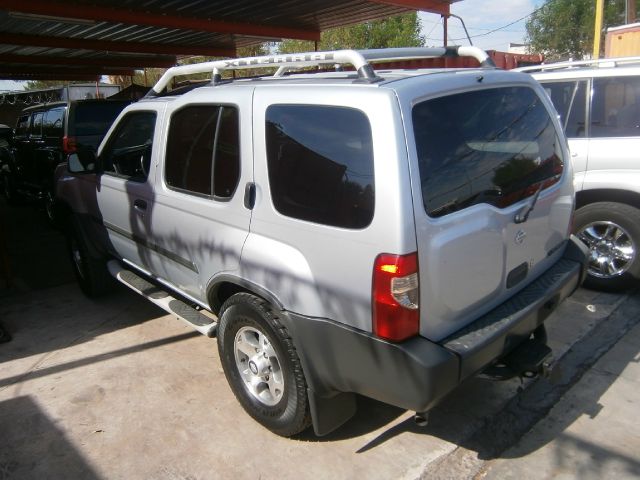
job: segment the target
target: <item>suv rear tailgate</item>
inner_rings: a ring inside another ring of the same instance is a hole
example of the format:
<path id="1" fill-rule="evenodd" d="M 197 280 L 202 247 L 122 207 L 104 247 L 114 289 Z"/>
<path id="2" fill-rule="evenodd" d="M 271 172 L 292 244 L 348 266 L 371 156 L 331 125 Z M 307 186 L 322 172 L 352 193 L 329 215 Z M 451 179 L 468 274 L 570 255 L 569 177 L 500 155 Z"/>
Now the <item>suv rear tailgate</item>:
<path id="1" fill-rule="evenodd" d="M 571 183 L 566 180 L 571 171 L 565 143 L 542 90 L 534 84 L 514 86 L 510 85 L 488 89 L 469 85 L 466 92 L 426 99 L 412 105 L 413 140 L 408 134 L 409 142 L 415 141 L 415 161 L 411 162 L 416 230 L 420 275 L 421 335 L 434 341 L 440 341 L 502 304 L 549 268 L 559 258 L 555 255 L 568 233 L 573 204 Z"/>

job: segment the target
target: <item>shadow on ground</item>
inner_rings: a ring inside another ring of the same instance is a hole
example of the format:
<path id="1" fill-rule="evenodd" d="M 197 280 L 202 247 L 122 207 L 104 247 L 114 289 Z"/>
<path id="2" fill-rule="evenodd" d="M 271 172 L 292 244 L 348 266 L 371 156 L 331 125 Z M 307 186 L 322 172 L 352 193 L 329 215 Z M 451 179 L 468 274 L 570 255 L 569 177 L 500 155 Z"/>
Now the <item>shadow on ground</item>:
<path id="1" fill-rule="evenodd" d="M 55 421 L 47 416 L 29 396 L 23 396 L 0 402 L 0 469 L 0 479 L 41 478 L 71 478 L 92 480 L 100 478 L 80 452 L 76 450 L 63 431 L 56 426 Z"/>

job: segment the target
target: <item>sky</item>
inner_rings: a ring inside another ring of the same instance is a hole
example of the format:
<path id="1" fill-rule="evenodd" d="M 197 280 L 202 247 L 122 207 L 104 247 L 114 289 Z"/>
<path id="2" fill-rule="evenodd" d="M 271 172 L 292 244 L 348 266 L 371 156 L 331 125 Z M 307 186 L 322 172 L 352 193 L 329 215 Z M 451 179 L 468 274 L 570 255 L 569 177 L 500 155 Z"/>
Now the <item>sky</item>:
<path id="1" fill-rule="evenodd" d="M 544 3 L 542 0 L 464 0 L 451 4 L 451 12 L 463 18 L 474 45 L 487 50 L 507 51 L 510 43 L 525 43 L 525 24 L 528 17 L 533 11 Z M 427 38 L 426 43 L 430 46 L 442 45 L 443 41 L 442 21 L 438 15 L 425 13 L 420 13 L 423 29 L 423 33 Z M 449 44 L 469 45 L 459 19 L 450 18 L 448 25 Z M 490 31 L 502 27 L 506 27 L 493 33 Z"/>

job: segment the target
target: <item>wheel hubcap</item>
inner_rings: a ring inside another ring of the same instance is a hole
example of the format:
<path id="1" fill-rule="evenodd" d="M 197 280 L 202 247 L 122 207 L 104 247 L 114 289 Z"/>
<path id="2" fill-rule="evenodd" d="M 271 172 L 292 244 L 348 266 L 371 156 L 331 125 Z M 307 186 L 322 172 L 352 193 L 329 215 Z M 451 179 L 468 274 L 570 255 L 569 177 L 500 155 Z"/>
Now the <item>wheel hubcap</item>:
<path id="1" fill-rule="evenodd" d="M 247 390 L 252 396 L 265 405 L 274 406 L 282 399 L 284 392 L 284 379 L 280 361 L 270 341 L 264 333 L 254 327 L 243 327 L 237 332 L 234 342 L 234 355 L 237 369 Z"/>
<path id="2" fill-rule="evenodd" d="M 636 252 L 636 247 L 627 231 L 615 223 L 607 221 L 600 221 L 591 223 L 578 232 L 577 236 L 586 244 L 590 251 L 589 262 L 589 275 L 600 278 L 610 278 L 619 276 L 625 273 L 635 260 Z"/>
<path id="3" fill-rule="evenodd" d="M 45 199 L 45 210 L 46 214 L 49 219 L 49 220 L 53 221 L 54 217 L 53 208 L 53 198 L 51 194 L 52 193 L 47 193 Z"/>

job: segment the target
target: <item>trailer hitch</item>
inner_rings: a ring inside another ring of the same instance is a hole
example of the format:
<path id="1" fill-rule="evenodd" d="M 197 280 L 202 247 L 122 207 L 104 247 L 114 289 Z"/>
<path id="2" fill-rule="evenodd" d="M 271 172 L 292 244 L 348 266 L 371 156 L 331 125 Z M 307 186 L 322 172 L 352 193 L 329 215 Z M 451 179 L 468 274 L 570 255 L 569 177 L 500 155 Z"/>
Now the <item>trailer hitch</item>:
<path id="1" fill-rule="evenodd" d="M 506 355 L 502 357 L 483 371 L 482 375 L 495 380 L 507 380 L 515 377 L 526 378 L 533 378 L 540 376 L 547 378 L 551 377 L 553 359 L 551 350 L 546 343 L 546 333 L 544 326 L 540 326 L 533 332 L 531 336 Z"/>

